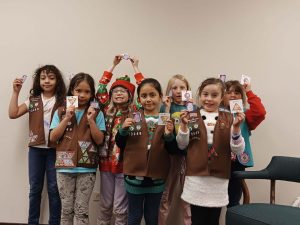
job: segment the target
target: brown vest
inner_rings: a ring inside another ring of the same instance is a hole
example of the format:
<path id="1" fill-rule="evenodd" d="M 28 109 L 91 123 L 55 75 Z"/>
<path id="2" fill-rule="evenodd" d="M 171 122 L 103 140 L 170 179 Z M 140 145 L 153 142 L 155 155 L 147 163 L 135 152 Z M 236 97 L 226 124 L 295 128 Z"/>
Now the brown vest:
<path id="1" fill-rule="evenodd" d="M 75 114 L 69 122 L 62 137 L 59 141 L 57 145 L 56 154 L 56 168 L 72 168 L 76 167 L 97 168 L 99 157 L 98 148 L 92 139 L 90 129 L 88 125 L 87 116 L 87 109 L 85 111 L 78 125 L 77 123 Z M 64 106 L 58 108 L 58 114 L 61 122 L 64 117 L 66 110 Z M 95 114 L 98 115 L 99 111 Z"/>
<path id="2" fill-rule="evenodd" d="M 42 96 L 37 96 L 39 97 L 30 97 L 29 100 L 29 142 L 28 146 L 34 146 L 41 145 L 46 143 L 44 128 L 44 118 Z M 52 110 L 50 124 L 54 113 L 58 107 L 58 103 L 56 102 Z M 50 142 L 50 139 L 48 135 L 48 147 L 55 148 L 56 144 L 52 142 Z"/>
<path id="3" fill-rule="evenodd" d="M 129 128 L 129 134 L 127 140 L 126 146 L 124 152 L 124 159 L 123 170 L 125 175 L 140 176 L 149 177 L 159 179 L 164 179 L 167 177 L 169 169 L 169 156 L 167 151 L 164 146 L 165 142 L 163 138 L 164 132 L 164 125 L 157 125 L 153 138 L 151 142 L 151 147 L 148 151 L 148 130 L 146 121 L 144 116 L 143 111 L 139 111 L 141 114 L 141 122 L 135 122 L 134 126 Z M 132 117 L 132 113 L 128 116 Z"/>
<path id="4" fill-rule="evenodd" d="M 200 114 L 199 110 L 198 110 L 192 114 L 191 122 L 189 123 L 190 135 L 190 141 L 187 152 L 187 163 L 186 176 L 212 176 L 222 178 L 229 178 L 230 174 L 231 160 L 231 149 L 230 145 L 231 135 L 231 129 L 233 118 L 231 114 L 227 112 L 223 111 L 219 111 L 218 119 L 214 129 L 213 142 L 213 146 L 212 144 L 214 154 L 209 157 L 209 151 L 207 141 L 207 133 L 205 125 L 203 120 Z"/>

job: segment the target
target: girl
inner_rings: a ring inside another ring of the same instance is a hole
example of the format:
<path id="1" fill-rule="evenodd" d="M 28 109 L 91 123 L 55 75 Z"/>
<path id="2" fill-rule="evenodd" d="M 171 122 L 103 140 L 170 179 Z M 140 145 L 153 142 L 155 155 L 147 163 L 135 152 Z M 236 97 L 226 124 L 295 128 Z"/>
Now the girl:
<path id="1" fill-rule="evenodd" d="M 103 113 L 96 108 L 90 107 L 90 102 L 95 96 L 94 80 L 90 75 L 83 73 L 79 73 L 71 79 L 68 91 L 68 96 L 78 96 L 78 108 L 75 109 L 75 104 L 73 104 L 66 109 L 65 106 L 59 107 L 54 116 L 51 126 L 50 140 L 57 142 L 56 162 L 59 192 L 62 202 L 61 225 L 68 225 L 72 224 L 75 216 L 78 225 L 82 225 L 89 224 L 88 209 L 89 201 L 94 185 L 99 156 L 97 149 L 99 145 L 103 142 L 105 127 Z"/>
<path id="2" fill-rule="evenodd" d="M 188 146 L 187 155 L 187 163 L 186 176 L 182 195 L 182 199 L 191 204 L 192 224 L 197 225 L 204 224 L 215 225 L 219 224 L 219 218 L 222 207 L 228 205 L 228 184 L 230 173 L 230 152 L 232 151 L 237 154 L 242 154 L 245 144 L 240 131 L 240 125 L 244 119 L 244 113 L 237 113 L 234 119 L 230 113 L 220 107 L 224 93 L 224 85 L 221 80 L 213 78 L 209 78 L 202 83 L 198 90 L 198 95 L 202 108 L 196 112 L 189 113 L 184 111 L 181 116 L 181 122 L 177 138 L 178 146 L 182 149 Z"/>
<path id="3" fill-rule="evenodd" d="M 125 186 L 128 196 L 128 225 L 136 225 L 140 224 L 144 213 L 146 225 L 157 225 L 158 221 L 158 214 L 161 197 L 164 187 L 164 179 L 167 177 L 169 165 L 169 158 L 168 153 L 176 153 L 178 148 L 175 138 L 173 134 L 174 126 L 171 120 L 167 120 L 166 125 L 158 125 L 158 118 L 162 97 L 162 92 L 161 87 L 158 81 L 151 78 L 143 80 L 137 89 L 138 99 L 142 106 L 143 110 L 133 112 L 124 122 L 122 126 L 119 130 L 116 137 L 116 143 L 124 153 L 124 164 Z"/>
<path id="4" fill-rule="evenodd" d="M 124 186 L 123 163 L 122 159 L 120 156 L 120 150 L 115 143 L 115 136 L 118 130 L 121 126 L 121 122 L 128 116 L 130 106 L 133 100 L 135 90 L 135 86 L 130 81 L 129 77 L 126 76 L 118 79 L 112 84 L 108 95 L 106 87 L 112 77 L 112 73 L 115 67 L 119 64 L 122 59 L 122 55 L 116 55 L 114 58 L 112 67 L 107 71 L 105 71 L 99 82 L 97 95 L 100 102 L 105 108 L 106 132 L 104 145 L 100 150 L 100 161 L 99 165 L 100 175 L 100 213 L 97 219 L 97 225 L 111 225 L 112 215 L 114 213 L 115 220 L 115 224 L 120 225 L 127 225 L 127 206 L 128 204 L 126 191 Z M 131 62 L 135 73 L 135 77 L 143 77 L 139 70 L 138 65 L 139 60 L 132 57 Z"/>
<path id="5" fill-rule="evenodd" d="M 242 136 L 244 137 L 246 146 L 243 154 L 237 156 L 233 154 L 232 158 L 231 169 L 232 172 L 237 171 L 244 171 L 248 167 L 253 167 L 253 159 L 250 141 L 251 130 L 253 130 L 265 119 L 266 111 L 262 103 L 260 98 L 252 92 L 250 83 L 246 83 L 242 85 L 236 80 L 235 80 L 225 82 L 226 88 L 226 92 L 224 98 L 224 102 L 225 106 L 229 107 L 229 100 L 242 99 L 245 109 L 246 101 L 246 96 L 250 107 L 245 112 L 245 121 L 241 124 L 241 128 Z M 241 198 L 242 192 L 242 187 L 241 180 L 232 178 L 230 178 L 228 191 L 229 193 L 229 202 L 228 207 L 238 205 Z"/>
<path id="6" fill-rule="evenodd" d="M 182 191 L 184 182 L 185 162 L 185 157 L 182 155 L 172 155 L 171 159 L 171 163 L 168 177 L 166 183 L 166 188 L 163 193 L 160 206 L 159 217 L 159 225 L 165 225 L 167 220 L 170 208 L 172 203 L 175 199 L 176 196 L 175 193 L 177 182 L 179 176 L 180 182 L 180 194 Z M 182 101 L 182 91 L 190 90 L 190 86 L 187 80 L 183 75 L 178 74 L 175 75 L 169 80 L 166 91 L 166 96 L 167 96 L 161 109 L 162 112 L 170 113 L 172 118 L 175 122 L 175 127 L 176 133 L 178 130 L 179 122 L 181 110 L 182 111 L 187 109 L 187 102 Z M 181 205 L 183 212 L 183 225 L 190 225 L 191 223 L 190 205 L 183 201 L 182 200 Z"/>
<path id="7" fill-rule="evenodd" d="M 28 224 L 39 224 L 40 213 L 41 195 L 43 188 L 45 173 L 47 178 L 47 186 L 49 202 L 49 225 L 60 225 L 60 215 L 61 205 L 57 186 L 55 164 L 55 144 L 50 142 L 49 141 L 49 129 L 53 113 L 57 107 L 63 104 L 66 90 L 65 84 L 63 80 L 61 72 L 53 65 L 45 65 L 36 70 L 33 77 L 33 86 L 31 90 L 29 99 L 22 104 L 18 106 L 18 97 L 23 84 L 24 79 L 16 78 L 13 83 L 13 91 L 9 107 L 9 116 L 11 119 L 15 119 L 29 112 L 29 152 L 28 157 L 29 163 L 29 181 L 30 185 L 29 204 L 29 211 Z"/>

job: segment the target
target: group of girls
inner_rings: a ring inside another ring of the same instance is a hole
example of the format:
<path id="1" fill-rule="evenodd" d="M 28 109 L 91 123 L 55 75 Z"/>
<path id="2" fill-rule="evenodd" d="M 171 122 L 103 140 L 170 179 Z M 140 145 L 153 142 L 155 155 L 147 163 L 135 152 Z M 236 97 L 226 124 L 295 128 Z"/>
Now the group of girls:
<path id="1" fill-rule="evenodd" d="M 76 223 L 80 225 L 89 224 L 89 201 L 95 184 L 97 167 L 100 171 L 100 210 L 97 220 L 97 225 L 110 225 L 113 219 L 115 225 L 140 225 L 143 216 L 147 225 L 166 225 L 170 208 L 176 200 L 175 188 L 179 188 L 181 196 L 180 210 L 184 219 L 177 224 L 208 224 L 212 225 L 219 224 L 221 207 L 237 205 L 241 197 L 241 181 L 230 178 L 231 170 L 242 170 L 253 165 L 253 158 L 249 140 L 250 130 L 254 130 L 264 119 L 266 112 L 259 98 L 252 91 L 249 83 L 242 85 L 237 81 L 224 82 L 217 78 L 209 78 L 203 81 L 198 89 L 196 98 L 183 101 L 182 93 L 191 89 L 189 83 L 183 75 L 175 75 L 170 79 L 164 95 L 159 81 L 153 78 L 145 78 L 138 68 L 139 61 L 136 57 L 126 58 L 121 55 L 116 55 L 110 68 L 104 72 L 99 81 L 96 92 L 93 77 L 85 73 L 79 73 L 72 77 L 67 91 L 60 71 L 54 65 L 48 65 L 38 68 L 35 72 L 30 97 L 22 104 L 18 105 L 18 98 L 24 79 L 16 78 L 13 83 L 13 91 L 9 107 L 9 117 L 15 119 L 29 112 L 29 183 L 30 183 L 28 224 L 39 224 L 41 196 L 46 173 L 49 202 L 49 225 L 59 224 L 67 225 Z M 135 100 L 135 86 L 127 75 L 118 78 L 106 89 L 112 78 L 115 67 L 124 59 L 129 59 L 135 72 L 134 76 L 137 87 L 137 97 Z M 229 108 L 229 100 L 242 99 L 245 105 L 247 100 L 250 106 L 245 112 L 231 114 Z M 66 103 L 66 96 L 78 96 L 78 106 Z M 170 113 L 170 118 L 161 126 L 159 113 Z M 193 104 L 192 110 L 187 104 Z M 194 102 L 199 103 L 200 109 Z"/>

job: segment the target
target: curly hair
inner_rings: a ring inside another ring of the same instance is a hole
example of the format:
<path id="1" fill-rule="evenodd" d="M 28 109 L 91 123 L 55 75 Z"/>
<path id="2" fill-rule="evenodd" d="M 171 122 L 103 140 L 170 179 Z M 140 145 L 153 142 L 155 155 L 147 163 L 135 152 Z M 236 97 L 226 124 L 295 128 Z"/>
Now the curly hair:
<path id="1" fill-rule="evenodd" d="M 44 66 L 37 68 L 34 73 L 33 78 L 33 85 L 30 91 L 30 96 L 32 96 L 36 97 L 40 95 L 43 91 L 43 90 L 40 84 L 40 78 L 41 74 L 43 71 L 47 74 L 51 73 L 55 74 L 56 80 L 55 94 L 57 103 L 60 105 L 63 105 L 65 101 L 66 91 L 66 86 L 61 72 L 56 66 L 52 65 L 44 65 Z"/>

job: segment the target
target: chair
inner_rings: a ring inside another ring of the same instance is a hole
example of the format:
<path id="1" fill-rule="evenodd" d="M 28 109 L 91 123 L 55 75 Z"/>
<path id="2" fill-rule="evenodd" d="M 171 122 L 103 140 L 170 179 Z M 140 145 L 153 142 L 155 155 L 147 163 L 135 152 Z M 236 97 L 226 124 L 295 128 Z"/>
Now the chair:
<path id="1" fill-rule="evenodd" d="M 267 225 L 265 224 L 274 225 L 300 225 L 300 208 L 289 206 L 275 204 L 275 188 L 276 180 L 295 182 L 300 183 L 300 158 L 279 156 L 273 156 L 271 161 L 266 168 L 260 171 L 238 171 L 234 172 L 234 177 L 242 179 L 265 179 L 270 180 L 270 204 L 262 203 L 253 203 L 235 206 L 227 209 L 226 216 L 226 225 Z M 247 187 L 243 186 L 243 195 L 247 194 Z M 249 196 L 244 196 L 244 203 L 246 199 L 250 200 Z"/>

